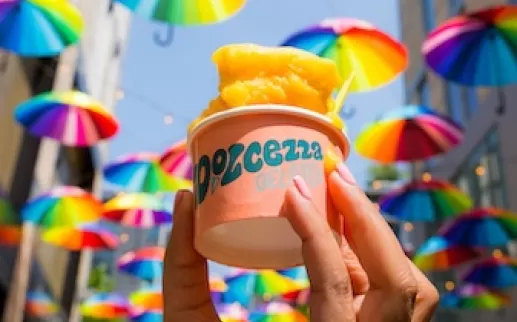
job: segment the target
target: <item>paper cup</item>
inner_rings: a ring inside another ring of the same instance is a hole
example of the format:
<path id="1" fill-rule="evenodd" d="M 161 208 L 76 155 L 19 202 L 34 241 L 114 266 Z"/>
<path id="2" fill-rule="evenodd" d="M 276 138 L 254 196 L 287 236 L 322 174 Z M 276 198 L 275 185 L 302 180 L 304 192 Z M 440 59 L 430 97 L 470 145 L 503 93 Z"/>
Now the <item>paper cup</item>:
<path id="1" fill-rule="evenodd" d="M 328 149 L 341 151 L 344 160 L 348 156 L 349 142 L 345 135 L 320 114 L 299 108 L 279 105 L 255 105 L 220 112 L 205 119 L 193 129 L 188 139 L 189 148 L 194 164 L 194 191 L 196 202 L 195 227 L 195 245 L 198 251 L 209 259 L 226 265 L 259 269 L 263 268 L 280 269 L 303 264 L 300 240 L 282 213 L 286 190 L 293 185 L 292 178 L 296 175 L 302 176 L 311 188 L 313 200 L 320 213 L 327 216 L 328 223 L 337 236 L 342 234 L 343 220 L 333 207 L 328 197 L 323 158 Z"/>

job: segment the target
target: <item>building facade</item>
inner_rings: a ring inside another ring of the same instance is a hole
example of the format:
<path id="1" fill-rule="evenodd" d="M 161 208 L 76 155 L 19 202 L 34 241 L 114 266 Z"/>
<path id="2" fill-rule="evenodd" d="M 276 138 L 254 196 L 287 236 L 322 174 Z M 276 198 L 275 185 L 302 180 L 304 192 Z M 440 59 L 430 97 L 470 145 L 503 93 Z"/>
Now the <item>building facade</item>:
<path id="1" fill-rule="evenodd" d="M 0 162 L 0 185 L 7 191 L 14 206 L 18 209 L 32 196 L 58 185 L 75 185 L 91 191 L 99 196 L 102 182 L 99 178 L 101 166 L 107 159 L 107 144 L 101 144 L 93 148 L 64 148 L 55 142 L 30 136 L 13 120 L 13 112 L 17 105 L 36 94 L 51 90 L 59 91 L 76 89 L 87 93 L 103 103 L 109 109 L 113 109 L 121 95 L 119 83 L 123 51 L 127 40 L 130 24 L 130 12 L 114 5 L 113 0 L 71 0 L 82 13 L 85 23 L 85 30 L 80 44 L 68 49 L 57 58 L 35 59 L 23 59 L 9 53 L 0 53 L 0 146 L 3 152 Z M 77 272 L 88 270 L 91 254 L 86 253 L 81 256 L 36 241 L 33 256 L 34 272 L 27 288 L 46 288 L 57 300 L 61 299 L 65 314 L 71 312 L 77 287 L 84 288 L 85 281 L 76 282 Z M 0 253 L 0 291 L 5 299 L 17 250 L 1 248 Z M 0 312 L 4 304 L 0 300 Z"/>
<path id="2" fill-rule="evenodd" d="M 505 88 L 501 90 L 482 88 L 467 88 L 446 82 L 427 68 L 421 54 L 421 46 L 426 34 L 447 18 L 466 12 L 500 4 L 511 3 L 517 4 L 515 0 L 506 1 L 502 0 L 400 0 L 402 39 L 407 46 L 410 54 L 410 63 L 406 75 L 406 103 L 425 105 L 446 114 L 459 123 L 465 128 L 465 138 L 460 146 L 443 156 L 435 158 L 418 166 L 417 172 L 451 181 L 474 198 L 476 206 L 490 206 L 503 207 L 517 212 L 517 144 L 515 140 L 517 129 L 515 125 L 517 110 L 512 108 L 517 100 L 517 94 L 514 87 Z M 456 321 L 517 321 L 517 306 L 514 301 L 513 307 L 495 312 L 451 312 L 439 311 L 435 321 Z M 414 229 L 408 235 L 416 246 L 420 245 L 425 239 L 436 231 L 439 225 L 429 225 L 425 227 L 415 225 Z M 440 290 L 451 289 L 457 277 L 453 272 L 432 275 L 432 279 Z M 498 113 L 502 96 L 507 110 L 503 116 Z"/>

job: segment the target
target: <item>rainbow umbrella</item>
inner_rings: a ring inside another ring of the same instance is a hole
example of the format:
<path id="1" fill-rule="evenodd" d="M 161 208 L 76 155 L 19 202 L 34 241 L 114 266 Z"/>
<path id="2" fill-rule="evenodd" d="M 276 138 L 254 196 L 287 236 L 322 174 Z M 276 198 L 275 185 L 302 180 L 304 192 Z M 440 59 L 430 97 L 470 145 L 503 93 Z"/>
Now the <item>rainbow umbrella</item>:
<path id="1" fill-rule="evenodd" d="M 258 271 L 248 270 L 239 270 L 225 279 L 228 286 L 227 292 L 223 294 L 223 301 L 226 303 L 230 303 L 237 302 L 244 306 L 248 305 L 253 295 L 257 295 L 263 298 L 268 298 L 301 289 L 303 286 L 273 270 L 262 270 Z"/>
<path id="2" fill-rule="evenodd" d="M 153 193 L 166 191 L 173 192 L 182 189 L 191 189 L 192 183 L 187 180 L 171 177 L 159 166 L 159 155 L 148 153 L 139 153 L 125 156 L 118 159 L 104 168 L 104 175 L 106 180 L 113 184 L 118 186 L 123 189 L 128 191 Z"/>
<path id="3" fill-rule="evenodd" d="M 142 193 L 126 194 L 122 193 L 105 203 L 103 207 L 103 218 L 126 226 L 138 228 L 150 228 L 159 225 L 172 223 L 172 214 L 162 199 L 155 195 Z"/>
<path id="4" fill-rule="evenodd" d="M 221 278 L 217 276 L 210 276 L 209 281 L 209 287 L 211 294 L 212 300 L 215 304 L 221 302 L 222 298 L 222 294 L 226 292 L 228 290 L 228 286 L 225 281 Z"/>
<path id="5" fill-rule="evenodd" d="M 472 284 L 482 285 L 494 289 L 502 289 L 517 286 L 517 260 L 505 256 L 500 257 L 494 257 L 481 261 L 469 269 L 463 276 L 463 281 Z"/>
<path id="6" fill-rule="evenodd" d="M 151 310 L 135 309 L 130 315 L 130 321 L 135 322 L 163 322 L 163 314 L 162 310 Z"/>
<path id="7" fill-rule="evenodd" d="M 102 204 L 91 194 L 79 188 L 71 186 L 62 186 L 53 189 L 49 192 L 38 195 L 24 206 L 21 211 L 22 220 L 46 228 L 62 226 L 72 226 L 80 224 L 91 223 L 99 220 L 102 212 Z"/>
<path id="8" fill-rule="evenodd" d="M 29 316 L 39 318 L 45 318 L 49 317 L 54 316 L 60 311 L 59 305 L 55 303 L 52 299 L 47 293 L 38 291 L 32 291 L 28 292 L 26 296 L 25 311 Z"/>
<path id="9" fill-rule="evenodd" d="M 357 73 L 349 88 L 349 92 L 369 91 L 388 83 L 405 70 L 408 64 L 408 56 L 406 48 L 396 40 L 367 22 L 350 18 L 340 18 L 338 19 L 327 19 L 317 25 L 309 27 L 295 34 L 285 41 L 282 45 L 294 47 L 309 51 L 319 56 L 331 59 L 336 63 L 342 77 L 346 79 L 353 72 Z"/>
<path id="10" fill-rule="evenodd" d="M 444 181 L 433 180 L 429 181 L 416 181 L 410 182 L 402 187 L 391 192 L 383 196 L 379 202 L 381 211 L 388 214 L 393 217 L 403 221 L 418 221 L 427 222 L 439 220 L 445 220 L 468 210 L 472 207 L 473 203 L 469 196 L 464 193 L 453 185 Z"/>
<path id="11" fill-rule="evenodd" d="M 161 289 L 156 287 L 149 288 L 142 289 L 132 293 L 129 297 L 129 300 L 135 309 L 140 310 L 146 310 L 163 311 L 163 298 Z"/>
<path id="12" fill-rule="evenodd" d="M 310 283 L 306 269 L 304 266 L 297 266 L 299 267 L 295 267 L 276 271 L 281 275 L 284 276 L 294 281 L 303 287 L 308 287 Z"/>
<path id="13" fill-rule="evenodd" d="M 124 318 L 128 316 L 130 308 L 128 300 L 124 297 L 115 293 L 100 293 L 92 296 L 85 300 L 81 305 L 81 312 L 83 316 L 99 319 L 113 319 Z"/>
<path id="14" fill-rule="evenodd" d="M 146 281 L 153 281 L 159 278 L 163 275 L 163 262 L 165 254 L 165 249 L 161 247 L 144 247 L 134 251 L 128 252 L 119 258 L 117 262 L 118 269 L 121 271 Z"/>
<path id="15" fill-rule="evenodd" d="M 67 47 L 77 42 L 83 32 L 84 24 L 81 14 L 72 4 L 67 1 L 43 0 L 4 0 L 0 2 L 0 48 L 7 50 L 21 56 L 41 57 L 48 56 L 55 56 L 59 54 Z"/>
<path id="16" fill-rule="evenodd" d="M 175 177 L 186 179 L 192 181 L 193 179 L 193 163 L 188 153 L 187 143 L 186 140 L 183 140 L 172 146 L 161 156 L 160 160 L 160 164 L 165 171 L 171 175 Z"/>
<path id="17" fill-rule="evenodd" d="M 248 316 L 249 314 L 247 310 L 237 303 L 230 304 L 216 304 L 216 310 L 220 318 L 221 322 L 248 322 Z"/>
<path id="18" fill-rule="evenodd" d="M 447 152 L 459 143 L 463 137 L 463 132 L 460 126 L 448 117 L 423 106 L 411 105 L 393 110 L 385 114 L 378 120 L 368 125 L 359 135 L 355 142 L 355 146 L 359 154 L 367 158 L 383 163 L 392 163 L 398 161 L 407 161 L 411 162 L 418 161 Z"/>
<path id="19" fill-rule="evenodd" d="M 118 123 L 102 104 L 84 93 L 76 91 L 69 91 L 67 92 L 47 92 L 34 97 L 26 101 L 17 107 L 14 113 L 15 119 L 29 131 L 32 135 L 54 139 L 64 145 L 76 147 L 86 147 L 91 146 L 97 143 L 101 140 L 110 138 L 116 134 L 119 127 Z"/>
<path id="20" fill-rule="evenodd" d="M 455 17 L 446 21 L 430 33 L 422 46 L 422 51 L 429 67 L 447 80 L 469 86 L 505 86 L 517 83 L 517 55 L 515 50 L 517 42 L 517 5 L 501 5 Z"/>
<path id="21" fill-rule="evenodd" d="M 474 259 L 481 255 L 477 250 L 470 247 L 454 244 L 442 237 L 438 236 L 435 236 L 428 239 L 416 252 L 413 258 L 413 261 L 417 267 L 424 271 L 436 271 L 447 270 L 453 267 Z"/>
<path id="22" fill-rule="evenodd" d="M 250 314 L 249 318 L 251 322 L 308 322 L 308 318 L 301 313 L 290 306 L 289 304 L 280 302 L 269 302 L 259 308 Z"/>
<path id="23" fill-rule="evenodd" d="M 478 208 L 462 215 L 443 227 L 438 234 L 452 243 L 459 245 L 477 247 L 501 247 L 506 245 L 511 241 L 517 239 L 517 214 L 498 208 Z"/>
<path id="24" fill-rule="evenodd" d="M 511 301 L 510 297 L 504 294 L 493 291 L 490 291 L 480 286 L 470 285 L 466 285 L 455 291 L 444 294 L 440 300 L 440 305 L 445 308 L 456 309 L 497 310 L 509 305 Z"/>
<path id="25" fill-rule="evenodd" d="M 0 245 L 9 246 L 18 246 L 21 241 L 22 231 L 20 223 L 20 219 L 12 207 L 11 203 L 6 198 L 3 193 L 0 193 Z"/>
<path id="26" fill-rule="evenodd" d="M 67 227 L 57 227 L 46 229 L 42 235 L 42 240 L 50 244 L 61 247 L 71 251 L 80 251 L 84 249 L 98 250 L 115 249 L 119 243 L 118 237 L 106 227 L 99 224 L 88 224 L 84 225 Z"/>
<path id="27" fill-rule="evenodd" d="M 175 25 L 187 26 L 196 25 L 203 25 L 217 23 L 226 20 L 238 12 L 245 4 L 247 0 L 217 0 L 213 1 L 195 0 L 116 0 L 120 3 L 132 11 L 141 16 L 150 20 L 163 22 Z"/>

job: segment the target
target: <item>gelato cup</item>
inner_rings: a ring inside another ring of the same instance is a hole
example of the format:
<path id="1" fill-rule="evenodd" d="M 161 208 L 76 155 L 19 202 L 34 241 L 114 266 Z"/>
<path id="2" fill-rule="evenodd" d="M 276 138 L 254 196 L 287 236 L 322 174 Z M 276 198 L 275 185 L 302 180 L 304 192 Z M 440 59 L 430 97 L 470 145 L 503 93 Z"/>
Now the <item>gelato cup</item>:
<path id="1" fill-rule="evenodd" d="M 322 215 L 326 215 L 328 223 L 337 236 L 343 233 L 343 220 L 329 200 L 324 167 L 324 158 L 327 150 L 339 151 L 344 160 L 348 156 L 349 142 L 344 133 L 332 125 L 324 115 L 303 108 L 279 105 L 266 104 L 240 107 L 216 113 L 205 118 L 192 129 L 188 138 L 189 149 L 194 165 L 194 191 L 196 203 L 195 226 L 195 248 L 208 259 L 224 264 L 238 267 L 260 269 L 264 268 L 279 269 L 303 264 L 301 242 L 282 212 L 286 190 L 293 185 L 292 178 L 297 175 L 303 177 L 311 189 L 314 203 Z"/>

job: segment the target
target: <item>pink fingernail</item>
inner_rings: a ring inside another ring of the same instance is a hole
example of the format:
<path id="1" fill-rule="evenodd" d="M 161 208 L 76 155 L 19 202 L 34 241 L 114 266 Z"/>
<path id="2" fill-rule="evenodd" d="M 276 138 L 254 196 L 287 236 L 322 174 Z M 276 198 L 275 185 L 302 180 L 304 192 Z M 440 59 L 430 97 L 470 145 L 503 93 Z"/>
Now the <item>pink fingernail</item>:
<path id="1" fill-rule="evenodd" d="M 339 163 L 336 168 L 337 172 L 344 181 L 352 185 L 356 185 L 357 182 L 356 181 L 352 174 L 346 165 L 342 163 Z"/>
<path id="2" fill-rule="evenodd" d="M 185 191 L 181 190 L 177 192 L 175 196 L 174 208 L 176 208 L 181 204 L 181 200 L 182 200 L 185 194 Z"/>
<path id="3" fill-rule="evenodd" d="M 294 184 L 300 194 L 305 198 L 309 200 L 312 198 L 312 195 L 310 190 L 307 184 L 303 178 L 300 176 L 298 175 L 293 178 L 293 180 Z"/>

